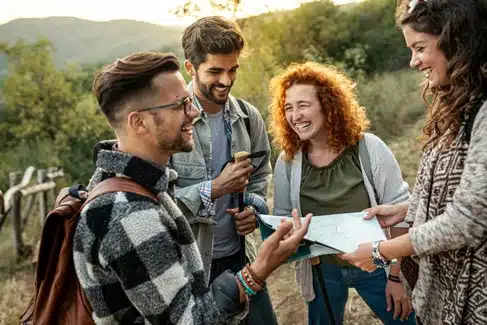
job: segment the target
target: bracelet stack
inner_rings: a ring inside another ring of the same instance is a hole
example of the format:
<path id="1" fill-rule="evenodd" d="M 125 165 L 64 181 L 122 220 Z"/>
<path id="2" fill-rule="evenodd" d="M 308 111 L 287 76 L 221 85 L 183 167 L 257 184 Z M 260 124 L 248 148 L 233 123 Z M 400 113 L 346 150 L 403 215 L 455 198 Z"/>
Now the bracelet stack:
<path id="1" fill-rule="evenodd" d="M 389 274 L 388 279 L 390 281 L 398 283 L 401 283 L 401 281 L 399 277 L 397 276 L 396 276 Z"/>
<path id="2" fill-rule="evenodd" d="M 374 265 L 378 268 L 385 268 L 389 266 L 390 262 L 381 255 L 379 249 L 379 245 L 382 240 L 377 241 L 373 242 L 372 247 L 372 261 Z"/>
<path id="3" fill-rule="evenodd" d="M 257 294 L 261 290 L 265 287 L 266 283 L 255 275 L 251 269 L 250 264 L 247 264 L 237 273 L 236 278 L 240 283 L 244 289 L 247 296 L 253 296 Z"/>

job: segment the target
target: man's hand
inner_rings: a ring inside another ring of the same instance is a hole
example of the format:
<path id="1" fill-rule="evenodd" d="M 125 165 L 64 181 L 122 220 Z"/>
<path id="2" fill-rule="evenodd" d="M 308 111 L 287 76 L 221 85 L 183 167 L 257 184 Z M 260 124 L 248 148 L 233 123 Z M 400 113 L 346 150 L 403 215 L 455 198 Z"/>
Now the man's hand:
<path id="1" fill-rule="evenodd" d="M 392 311 L 392 304 L 394 304 L 394 314 L 393 316 L 394 320 L 400 317 L 401 321 L 407 320 L 409 316 L 413 310 L 411 302 L 402 284 L 397 282 L 389 281 L 388 280 L 385 293 L 387 302 L 387 311 Z"/>
<path id="2" fill-rule="evenodd" d="M 254 169 L 252 165 L 250 159 L 245 159 L 238 162 L 231 162 L 227 164 L 219 176 L 212 181 L 212 193 L 211 195 L 213 200 L 224 195 L 234 193 L 243 192 L 248 184 L 251 173 Z"/>
<path id="3" fill-rule="evenodd" d="M 279 266 L 290 256 L 295 252 L 308 230 L 312 215 L 311 214 L 307 214 L 303 224 L 296 209 L 292 211 L 293 222 L 289 221 L 286 221 L 280 224 L 279 228 L 263 242 L 259 250 L 254 263 L 252 263 L 251 268 L 260 279 L 266 279 L 272 271 L 273 271 Z"/>
<path id="4" fill-rule="evenodd" d="M 246 208 L 241 212 L 238 211 L 238 208 L 233 208 L 228 210 L 227 208 L 226 213 L 233 216 L 235 220 L 236 229 L 238 234 L 242 236 L 246 235 L 253 232 L 256 228 L 257 224 L 256 223 L 256 217 L 254 213 L 250 208 Z"/>
<path id="5" fill-rule="evenodd" d="M 409 206 L 407 202 L 404 202 L 393 205 L 380 205 L 367 209 L 367 216 L 363 219 L 369 220 L 376 216 L 378 221 L 382 228 L 388 228 L 393 226 L 401 222 L 405 219 Z"/>

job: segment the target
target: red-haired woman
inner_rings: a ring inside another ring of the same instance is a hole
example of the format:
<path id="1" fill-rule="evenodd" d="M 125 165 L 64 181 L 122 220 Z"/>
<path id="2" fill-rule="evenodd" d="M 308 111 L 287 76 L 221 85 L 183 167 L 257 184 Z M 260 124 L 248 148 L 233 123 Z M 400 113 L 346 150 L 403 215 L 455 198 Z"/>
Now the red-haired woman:
<path id="1" fill-rule="evenodd" d="M 409 197 L 408 187 L 402 178 L 399 166 L 392 153 L 382 140 L 370 133 L 364 133 L 370 124 L 364 109 L 357 102 L 352 81 L 332 67 L 310 62 L 292 65 L 271 81 L 271 130 L 276 145 L 283 150 L 276 163 L 274 174 L 274 215 L 290 215 L 293 209 L 297 209 L 301 215 L 312 213 L 317 216 L 360 211 L 379 204 L 393 204 L 407 201 Z M 414 324 L 414 317 L 409 317 L 412 310 L 409 299 L 398 277 L 400 269 L 398 265 L 393 266 L 389 278 L 384 269 L 369 273 L 341 260 L 332 253 L 309 260 L 302 261 L 297 265 L 296 278 L 304 298 L 308 301 L 308 324 L 342 324 L 349 288 L 354 287 L 376 315 L 386 324 L 404 324 L 400 320 L 407 320 L 406 324 Z M 323 276 L 329 303 L 327 309 L 319 282 L 320 271 Z M 364 164 L 369 164 L 372 179 L 368 179 Z"/>

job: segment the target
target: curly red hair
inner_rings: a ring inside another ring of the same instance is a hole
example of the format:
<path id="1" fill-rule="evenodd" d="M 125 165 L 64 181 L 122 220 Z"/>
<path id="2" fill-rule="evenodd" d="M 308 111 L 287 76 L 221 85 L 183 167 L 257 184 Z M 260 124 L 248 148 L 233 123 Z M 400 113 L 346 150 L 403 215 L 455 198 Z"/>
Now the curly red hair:
<path id="1" fill-rule="evenodd" d="M 285 152 L 285 160 L 291 160 L 302 145 L 300 138 L 291 128 L 286 118 L 284 106 L 286 99 L 286 92 L 293 84 L 308 84 L 316 86 L 317 93 L 322 106 L 328 135 L 327 144 L 334 152 L 339 152 L 343 149 L 356 143 L 361 137 L 363 132 L 371 125 L 366 115 L 365 108 L 360 106 L 357 101 L 353 81 L 333 67 L 312 62 L 305 63 L 292 64 L 280 75 L 273 78 L 270 83 L 270 94 L 271 98 L 270 111 L 270 129 L 275 145 Z"/>

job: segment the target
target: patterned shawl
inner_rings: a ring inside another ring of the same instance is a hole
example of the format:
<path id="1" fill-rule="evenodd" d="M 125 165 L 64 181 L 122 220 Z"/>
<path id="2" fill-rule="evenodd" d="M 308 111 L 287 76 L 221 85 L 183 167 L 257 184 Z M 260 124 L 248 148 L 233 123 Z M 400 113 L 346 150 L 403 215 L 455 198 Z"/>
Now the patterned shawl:
<path id="1" fill-rule="evenodd" d="M 456 250 L 446 251 L 438 254 L 422 256 L 419 260 L 419 276 L 412 297 L 414 309 L 421 322 L 426 325 L 434 325 L 487 324 L 487 315 L 484 307 L 487 303 L 486 279 L 487 265 L 487 241 L 483 241 L 481 245 L 474 248 L 466 247 Z M 465 139 L 465 125 L 460 130 L 452 146 L 447 150 L 442 151 L 437 147 L 426 150 L 421 161 L 406 220 L 415 227 L 425 223 L 443 213 L 448 203 L 452 202 L 454 193 L 461 179 L 469 145 Z"/>

